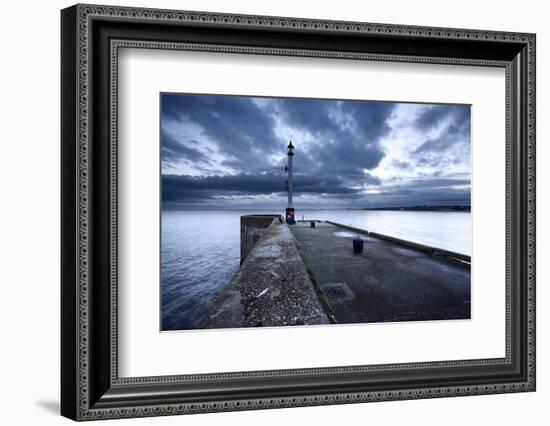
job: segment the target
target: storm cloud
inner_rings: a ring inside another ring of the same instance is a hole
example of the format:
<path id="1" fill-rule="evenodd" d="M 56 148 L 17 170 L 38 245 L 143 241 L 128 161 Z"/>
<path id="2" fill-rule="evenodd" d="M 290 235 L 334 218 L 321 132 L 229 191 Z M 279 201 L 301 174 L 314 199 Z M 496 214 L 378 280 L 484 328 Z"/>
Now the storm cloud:
<path id="1" fill-rule="evenodd" d="M 470 194 L 469 156 L 470 150 L 470 107 L 463 105 L 436 105 L 314 99 L 248 97 L 244 96 L 161 94 L 162 201 L 166 208 L 284 208 L 286 175 L 284 168 L 287 160 L 286 146 L 291 138 L 296 148 L 294 159 L 294 186 L 296 207 L 370 207 L 429 204 L 469 204 Z"/>
<path id="2" fill-rule="evenodd" d="M 439 127 L 443 126 L 444 130 L 437 135 L 424 140 L 421 145 L 416 148 L 414 153 L 417 154 L 421 163 L 431 165 L 435 167 L 441 167 L 449 163 L 455 163 L 463 161 L 465 157 L 470 155 L 470 116 L 469 109 L 459 106 L 436 106 L 428 109 L 425 113 L 421 115 L 417 121 L 421 128 L 428 128 L 428 122 L 432 119 L 432 127 Z"/>

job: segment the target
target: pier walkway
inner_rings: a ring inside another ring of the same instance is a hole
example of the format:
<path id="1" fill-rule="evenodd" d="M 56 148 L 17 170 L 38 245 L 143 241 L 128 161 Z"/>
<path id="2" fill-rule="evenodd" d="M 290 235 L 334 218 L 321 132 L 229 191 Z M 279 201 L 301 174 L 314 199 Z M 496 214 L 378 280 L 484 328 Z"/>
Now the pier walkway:
<path id="1" fill-rule="evenodd" d="M 364 250 L 362 254 L 353 254 L 352 239 L 358 234 L 343 227 L 324 222 L 316 223 L 316 228 L 311 228 L 309 222 L 304 222 L 289 227 L 297 243 L 298 251 L 315 286 L 323 292 L 322 301 L 332 321 L 338 323 L 357 323 L 391 321 L 460 319 L 470 318 L 470 266 L 393 242 L 363 234 L 359 234 L 364 241 Z"/>

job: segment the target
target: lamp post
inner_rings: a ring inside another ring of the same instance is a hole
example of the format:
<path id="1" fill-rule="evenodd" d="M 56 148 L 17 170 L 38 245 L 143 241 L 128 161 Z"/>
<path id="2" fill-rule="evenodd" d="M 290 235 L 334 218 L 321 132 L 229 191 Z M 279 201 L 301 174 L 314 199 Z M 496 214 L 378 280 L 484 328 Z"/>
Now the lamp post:
<path id="1" fill-rule="evenodd" d="M 292 198 L 293 194 L 293 184 L 292 165 L 294 153 L 294 147 L 291 140 L 287 148 L 288 148 L 287 157 L 288 155 L 288 164 L 286 168 L 288 173 L 287 187 L 288 195 L 288 202 L 286 210 L 286 224 L 295 224 L 295 214 L 293 206 L 293 202 Z"/>

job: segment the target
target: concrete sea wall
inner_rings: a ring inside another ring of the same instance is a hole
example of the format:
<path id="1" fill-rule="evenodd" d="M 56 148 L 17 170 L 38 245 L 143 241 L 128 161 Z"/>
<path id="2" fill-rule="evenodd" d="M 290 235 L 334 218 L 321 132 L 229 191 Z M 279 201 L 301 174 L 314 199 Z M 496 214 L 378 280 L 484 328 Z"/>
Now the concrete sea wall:
<path id="1" fill-rule="evenodd" d="M 265 218 L 257 220 L 251 217 L 243 217 L 241 230 L 243 237 L 242 242 L 247 246 L 243 252 L 248 252 L 239 270 L 229 284 L 224 294 L 205 317 L 200 328 L 227 328 L 319 324 L 328 324 L 329 320 L 324 311 L 315 288 L 301 259 L 294 239 L 286 223 L 271 218 L 271 223 L 265 228 L 260 227 L 269 219 Z M 255 244 L 251 243 L 260 234 Z"/>
<path id="2" fill-rule="evenodd" d="M 274 220 L 278 220 L 281 216 L 272 214 L 273 215 L 251 215 L 241 216 L 240 223 L 240 239 L 241 237 L 240 249 L 241 253 L 240 262 L 242 264 L 259 239 Z"/>

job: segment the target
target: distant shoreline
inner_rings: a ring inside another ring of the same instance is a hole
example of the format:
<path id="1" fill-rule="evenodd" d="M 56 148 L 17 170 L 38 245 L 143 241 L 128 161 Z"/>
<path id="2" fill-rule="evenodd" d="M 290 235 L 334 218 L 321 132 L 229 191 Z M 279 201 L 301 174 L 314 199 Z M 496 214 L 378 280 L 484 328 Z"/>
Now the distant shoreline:
<path id="1" fill-rule="evenodd" d="M 383 211 L 429 211 L 446 212 L 444 211 L 453 212 L 471 212 L 471 206 L 467 205 L 455 205 L 453 206 L 415 206 L 387 207 L 366 207 L 358 210 Z"/>

